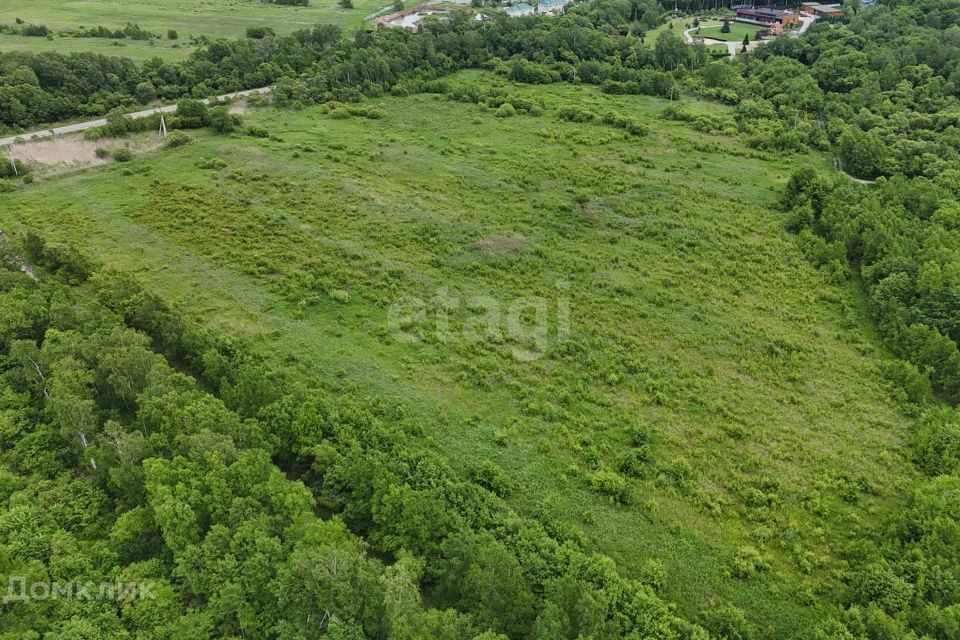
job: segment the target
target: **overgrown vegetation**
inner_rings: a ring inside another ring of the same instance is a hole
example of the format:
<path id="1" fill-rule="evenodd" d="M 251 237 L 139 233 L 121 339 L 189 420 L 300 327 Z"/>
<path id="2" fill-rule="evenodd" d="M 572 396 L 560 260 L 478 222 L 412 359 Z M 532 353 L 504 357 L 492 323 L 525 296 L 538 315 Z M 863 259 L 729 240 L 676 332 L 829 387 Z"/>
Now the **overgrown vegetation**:
<path id="1" fill-rule="evenodd" d="M 911 477 L 900 455 L 905 417 L 890 403 L 877 347 L 856 329 L 856 310 L 809 268 L 782 228 L 782 214 L 770 208 L 801 160 L 747 147 L 748 135 L 707 133 L 698 122 L 732 117 L 733 109 L 687 100 L 678 108 L 689 120 L 664 119 L 670 100 L 604 93 L 597 87 L 517 84 L 490 73 L 465 73 L 426 88 L 439 92 L 247 114 L 248 128 L 264 127 L 267 136 L 197 137 L 192 143 L 94 176 L 76 176 L 16 194 L 1 224 L 38 226 L 58 240 L 80 241 L 99 258 L 141 274 L 163 295 L 221 327 L 237 327 L 276 370 L 324 390 L 330 399 L 369 408 L 407 444 L 451 465 L 457 481 L 475 481 L 559 542 L 599 549 L 614 559 L 618 574 L 659 586 L 658 598 L 677 603 L 679 616 L 719 633 L 736 610 L 756 637 L 801 637 L 831 612 L 845 545 L 865 538 L 906 495 L 898 485 Z M 558 277 L 570 282 L 572 339 L 558 343 L 528 335 L 484 330 L 476 339 L 476 309 L 456 306 L 439 334 L 431 315 L 419 319 L 416 303 L 448 291 L 461 300 L 493 295 L 505 303 L 538 297 L 558 305 Z M 573 112 L 630 116 L 649 129 L 642 138 L 598 120 L 577 123 L 560 117 Z M 398 542 L 358 513 L 348 524 L 381 554 Z M 364 500 L 356 495 L 327 507 L 352 513 Z M 310 456 L 279 461 L 285 470 L 312 467 Z M 494 112 L 507 102 L 518 107 L 513 118 L 497 118 Z M 535 586 L 531 624 L 546 607 Z M 751 567 L 746 546 L 758 550 L 765 570 Z M 390 326 L 391 308 L 404 319 L 399 337 Z M 421 586 L 428 594 L 441 584 L 425 573 Z"/>
<path id="2" fill-rule="evenodd" d="M 960 205 L 960 182 L 956 170 L 942 172 L 935 180 L 895 178 L 867 188 L 844 179 L 834 180 L 807 170 L 792 177 L 784 201 L 789 209 L 790 221 L 808 255 L 834 278 L 843 279 L 855 272 L 868 291 L 870 310 L 888 346 L 905 360 L 885 366 L 885 373 L 922 417 L 913 437 L 912 460 L 928 478 L 916 487 L 907 509 L 891 517 L 883 534 L 868 540 L 855 551 L 856 562 L 846 575 L 848 607 L 837 627 L 835 638 L 847 632 L 866 637 L 912 637 L 949 638 L 956 634 L 956 603 L 960 601 L 960 559 L 955 542 L 960 531 L 960 412 L 937 404 L 934 392 L 955 407 L 960 401 L 960 352 L 958 348 L 956 288 L 960 251 Z"/>
<path id="3" fill-rule="evenodd" d="M 253 29 L 254 39 L 212 42 L 179 65 L 154 62 L 142 67 L 98 56 L 11 55 L 0 64 L 0 118 L 6 127 L 17 128 L 108 110 L 140 98 L 135 85 L 149 83 L 158 97 L 202 96 L 276 83 L 281 102 L 304 104 L 337 100 L 349 102 L 393 90 L 407 92 L 455 69 L 483 67 L 498 69 L 513 80 L 530 83 L 584 82 L 602 85 L 606 92 L 675 96 L 677 80 L 688 90 L 740 105 L 736 126 L 752 134 L 757 147 L 787 151 L 832 148 L 847 171 L 862 178 L 896 174 L 934 176 L 960 159 L 960 128 L 957 124 L 960 48 L 950 37 L 958 18 L 930 1 L 912 2 L 909 9 L 881 7 L 855 15 L 846 25 L 815 25 L 804 38 L 781 38 L 731 62 L 710 62 L 704 48 L 687 46 L 675 32 L 661 32 L 652 50 L 630 34 L 636 9 L 613 1 L 598 1 L 576 7 L 562 17 L 474 22 L 471 12 L 456 13 L 417 32 L 385 29 L 353 39 L 343 39 L 336 28 L 322 26 L 277 38 L 264 29 Z M 74 76 L 93 67 L 100 73 L 79 83 Z M 58 71 L 51 75 L 49 62 L 58 64 Z M 908 55 L 892 56 L 893 50 L 908 51 Z"/>
<path id="4" fill-rule="evenodd" d="M 242 345 L 225 336 L 196 329 L 129 278 L 113 273 L 93 274 L 73 247 L 52 245 L 31 234 L 24 239 L 25 255 L 47 270 L 39 283 L 19 274 L 0 270 L 0 299 L 8 312 L 0 328 L 4 367 L 2 407 L 5 462 L 0 543 L 10 559 L 3 567 L 3 578 L 102 583 L 107 576 L 148 585 L 151 598 L 87 603 L 82 615 L 71 614 L 73 601 L 25 601 L 0 613 L 6 633 L 95 630 L 118 638 L 226 634 L 415 638 L 429 627 L 431 638 L 502 638 L 484 628 L 513 637 L 574 638 L 582 632 L 609 638 L 654 634 L 664 638 L 704 637 L 703 631 L 673 615 L 648 587 L 617 575 L 610 563 L 508 512 L 487 489 L 504 492 L 505 483 L 489 465 L 472 483 L 460 480 L 442 458 L 411 446 L 401 433 L 367 407 L 344 405 L 270 371 Z M 363 533 L 373 548 L 392 557 L 389 567 L 369 555 L 366 544 L 347 530 Z M 163 355 L 186 365 L 203 383 L 172 369 Z M 574 602 L 590 615 L 571 619 L 565 608 Z M 320 507 L 341 513 L 323 521 L 314 512 Z M 436 608 L 420 605 L 420 584 Z M 288 479 L 281 471 L 303 473 L 303 482 Z M 72 288 L 45 274 L 59 274 Z"/>
<path id="5" fill-rule="evenodd" d="M 605 19 L 602 6 L 589 13 L 548 21 L 512 21 L 502 15 L 495 21 L 476 23 L 469 12 L 457 13 L 452 20 L 416 34 L 401 30 L 382 30 L 354 39 L 344 39 L 338 28 L 324 25 L 287 36 L 212 42 L 182 63 L 172 64 L 154 61 L 140 68 L 130 62 L 95 55 L 11 54 L 0 61 L 0 107 L 0 125 L 17 128 L 105 111 L 135 102 L 137 84 L 150 83 L 160 98 L 199 97 L 276 83 L 281 101 L 303 104 L 337 100 L 350 102 L 389 91 L 404 80 L 415 85 L 459 68 L 484 66 L 516 56 L 531 58 L 527 63 L 515 62 L 504 70 L 520 79 L 551 82 L 571 78 L 575 72 L 585 82 L 619 81 L 619 92 L 669 94 L 673 79 L 653 71 L 656 67 L 673 68 L 687 58 L 688 49 L 679 40 L 669 41 L 654 54 L 638 42 L 628 51 L 623 51 L 616 38 L 594 28 L 593 19 Z M 611 3 L 611 20 L 624 22 L 623 7 Z M 556 61 L 572 57 L 583 62 L 578 66 Z M 531 34 L 539 41 L 531 50 Z M 270 39 L 269 48 L 261 43 Z"/>
<path id="6" fill-rule="evenodd" d="M 702 48 L 685 46 L 670 21 L 648 47 L 641 36 L 660 19 L 656 5 L 597 0 L 555 18 L 474 20 L 470 11 L 427 22 L 416 32 L 383 29 L 346 38 L 327 25 L 284 36 L 253 26 L 242 41 L 211 41 L 184 63 L 138 65 L 112 58 L 13 55 L 0 60 L 0 117 L 9 129 L 113 107 L 107 125 L 90 136 L 121 135 L 158 123 L 125 119 L 120 106 L 179 97 L 171 128 L 211 128 L 225 136 L 174 132 L 155 158 L 98 149 L 126 165 L 28 188 L 5 179 L 0 224 L 23 233 L 0 240 L 0 429 L 5 470 L 0 471 L 0 581 L 149 581 L 160 596 L 148 601 L 21 601 L 0 610 L 0 630 L 46 637 L 457 638 L 481 639 L 773 638 L 954 640 L 960 627 L 960 326 L 960 177 L 958 173 L 959 7 L 930 0 L 844 8 L 845 19 L 714 64 Z M 257 110 L 245 125 L 223 105 L 205 106 L 196 97 L 271 83 L 282 112 Z M 829 165 L 877 183 L 856 184 Z"/>

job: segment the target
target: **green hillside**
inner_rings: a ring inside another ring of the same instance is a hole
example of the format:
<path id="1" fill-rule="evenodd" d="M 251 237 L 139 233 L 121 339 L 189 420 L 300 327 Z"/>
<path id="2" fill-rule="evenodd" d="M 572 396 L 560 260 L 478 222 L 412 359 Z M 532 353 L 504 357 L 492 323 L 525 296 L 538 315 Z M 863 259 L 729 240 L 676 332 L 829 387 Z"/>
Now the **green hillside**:
<path id="1" fill-rule="evenodd" d="M 538 519 L 614 559 L 622 574 L 645 580 L 692 621 L 714 602 L 730 602 L 744 610 L 762 638 L 802 638 L 834 608 L 845 548 L 869 534 L 905 499 L 913 472 L 903 446 L 914 420 L 896 409 L 880 370 L 887 357 L 870 331 L 857 289 L 832 283 L 806 260 L 774 207 L 790 174 L 803 165 L 827 166 L 827 159 L 802 153 L 787 156 L 750 149 L 737 136 L 721 135 L 728 108 L 689 100 L 678 105 L 692 122 L 676 120 L 677 103 L 650 97 L 608 95 L 586 86 L 509 84 L 491 74 L 470 71 L 449 79 L 446 93 L 372 99 L 355 108 L 255 109 L 245 116 L 248 125 L 263 125 L 271 137 L 195 135 L 193 143 L 101 169 L 54 178 L 3 196 L 0 227 L 9 233 L 36 229 L 49 239 L 74 243 L 98 262 L 135 274 L 171 305 L 207 325 L 248 339 L 269 364 L 337 397 L 381 404 L 413 440 L 441 454 L 463 475 L 489 461 L 503 470 L 506 500 L 517 513 Z M 646 127 L 646 135 L 630 135 L 611 116 L 588 124 L 565 121 L 583 111 L 618 114 Z M 518 112 L 450 99 L 478 93 L 508 99 Z"/>

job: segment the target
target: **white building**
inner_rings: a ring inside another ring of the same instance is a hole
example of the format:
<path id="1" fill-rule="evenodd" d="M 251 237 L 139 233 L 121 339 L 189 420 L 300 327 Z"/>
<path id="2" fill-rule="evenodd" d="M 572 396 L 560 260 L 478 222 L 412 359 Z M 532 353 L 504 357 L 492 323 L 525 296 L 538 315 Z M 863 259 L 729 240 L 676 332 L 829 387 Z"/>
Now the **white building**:
<path id="1" fill-rule="evenodd" d="M 533 14 L 535 11 L 534 7 L 524 2 L 525 3 L 516 4 L 511 6 L 506 9 L 507 14 L 512 17 L 519 17 Z"/>
<path id="2" fill-rule="evenodd" d="M 556 15 L 562 13 L 564 9 L 567 5 L 572 3 L 573 0 L 539 0 L 537 8 L 537 13 L 542 14 Z"/>

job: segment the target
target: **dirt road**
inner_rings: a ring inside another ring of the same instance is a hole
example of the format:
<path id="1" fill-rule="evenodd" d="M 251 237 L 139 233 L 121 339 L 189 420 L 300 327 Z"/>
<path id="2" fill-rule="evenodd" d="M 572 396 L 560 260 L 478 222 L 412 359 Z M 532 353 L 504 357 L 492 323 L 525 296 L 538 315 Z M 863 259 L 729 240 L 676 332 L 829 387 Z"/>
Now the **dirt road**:
<path id="1" fill-rule="evenodd" d="M 14 136 L 0 138 L 0 147 L 11 145 L 18 141 L 27 141 L 71 133 L 75 133 L 107 124 L 107 120 L 103 118 L 94 120 L 57 127 L 50 129 L 21 134 Z M 258 94 L 266 94 L 272 91 L 271 86 L 236 92 L 202 100 L 206 104 L 216 100 L 226 100 Z M 175 112 L 177 108 L 175 104 L 125 114 L 127 118 L 136 119 L 147 117 L 159 113 L 168 113 Z"/>

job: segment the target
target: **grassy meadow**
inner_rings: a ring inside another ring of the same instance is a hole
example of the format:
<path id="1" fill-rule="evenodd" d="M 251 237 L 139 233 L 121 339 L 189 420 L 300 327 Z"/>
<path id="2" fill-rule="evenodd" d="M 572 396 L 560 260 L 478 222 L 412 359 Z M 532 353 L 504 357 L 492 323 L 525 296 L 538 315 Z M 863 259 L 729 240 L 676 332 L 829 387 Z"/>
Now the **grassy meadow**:
<path id="1" fill-rule="evenodd" d="M 64 54 L 87 52 L 108 56 L 118 56 L 132 59 L 140 62 L 156 58 L 171 62 L 183 59 L 196 48 L 186 39 L 173 41 L 165 39 L 159 39 L 143 41 L 130 39 L 80 38 L 55 35 L 52 41 L 41 37 L 30 37 L 0 33 L 0 51 L 20 51 L 34 53 L 53 51 Z"/>
<path id="2" fill-rule="evenodd" d="M 346 29 L 354 29 L 360 26 L 365 16 L 389 4 L 380 0 L 355 0 L 353 9 L 347 10 L 338 6 L 335 0 L 311 0 L 307 7 L 286 6 L 254 0 L 226 0 L 214 2 L 195 0 L 166 0 L 159 2 L 144 0 L 33 0 L 28 3 L 15 0 L 0 0 L 0 23 L 13 24 L 17 17 L 28 23 L 47 25 L 55 35 L 58 30 L 103 26 L 116 30 L 131 22 L 162 37 L 152 41 L 136 41 L 125 39 L 55 37 L 51 42 L 44 38 L 13 35 L 0 35 L 0 52 L 10 50 L 76 52 L 85 51 L 144 60 L 157 56 L 166 60 L 184 58 L 192 49 L 189 43 L 191 36 L 235 38 L 243 37 L 248 26 L 267 26 L 282 34 L 324 23 L 336 24 Z M 169 41 L 165 37 L 169 28 L 178 31 L 178 41 Z"/>
<path id="3" fill-rule="evenodd" d="M 755 40 L 757 31 L 762 30 L 760 26 L 730 21 L 729 25 L 730 29 L 730 33 L 722 33 L 722 25 L 716 26 L 703 26 L 698 33 L 694 31 L 692 35 L 728 41 L 742 42 L 744 36 L 748 36 L 751 42 Z"/>
<path id="4" fill-rule="evenodd" d="M 495 116 L 493 111 L 430 93 L 370 102 L 379 118 L 347 117 L 324 108 L 252 110 L 245 118 L 270 130 L 271 138 L 196 134 L 192 143 L 96 170 L 46 180 L 2 197 L 0 228 L 8 232 L 35 228 L 52 239 L 69 240 L 110 266 L 136 273 L 154 290 L 201 321 L 247 338 L 274 363 L 337 395 L 378 399 L 425 445 L 443 453 L 460 469 L 487 459 L 501 466 L 517 488 L 509 499 L 518 511 L 583 533 L 590 546 L 611 556 L 625 574 L 645 578 L 690 617 L 714 597 L 742 606 L 762 637 L 803 638 L 834 601 L 842 552 L 902 501 L 912 473 L 903 443 L 911 423 L 892 404 L 878 368 L 885 355 L 866 328 L 864 306 L 854 290 L 832 285 L 806 261 L 773 206 L 793 169 L 824 158 L 760 153 L 734 138 L 705 133 L 659 116 L 669 102 L 651 97 L 604 95 L 591 86 L 516 86 L 480 72 L 457 74 L 451 83 L 495 85 L 538 106 L 539 115 Z M 643 138 L 606 125 L 562 122 L 557 111 L 570 106 L 637 117 L 651 128 Z M 531 331 L 504 331 L 511 308 L 528 330 L 533 312 L 548 329 L 543 342 Z M 693 113 L 723 112 L 717 104 L 690 102 L 684 107 Z M 256 3 L 257 11 L 288 11 Z"/>
<path id="5" fill-rule="evenodd" d="M 654 47 L 657 38 L 662 32 L 670 30 L 674 32 L 678 37 L 683 38 L 684 31 L 693 27 L 694 16 L 684 15 L 666 20 L 658 26 L 646 32 L 644 38 L 644 42 L 647 46 Z M 705 25 L 717 25 L 718 27 L 722 24 L 720 18 L 723 14 L 716 15 L 701 15 L 696 18 Z"/>
<path id="6" fill-rule="evenodd" d="M 687 28 L 686 25 L 692 22 L 692 18 L 684 16 L 675 18 L 667 20 L 662 24 L 646 32 L 644 36 L 644 42 L 647 46 L 654 47 L 657 38 L 663 31 L 671 30 L 675 32 L 679 37 L 683 38 L 683 31 Z"/>

